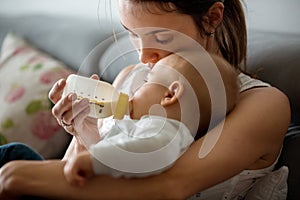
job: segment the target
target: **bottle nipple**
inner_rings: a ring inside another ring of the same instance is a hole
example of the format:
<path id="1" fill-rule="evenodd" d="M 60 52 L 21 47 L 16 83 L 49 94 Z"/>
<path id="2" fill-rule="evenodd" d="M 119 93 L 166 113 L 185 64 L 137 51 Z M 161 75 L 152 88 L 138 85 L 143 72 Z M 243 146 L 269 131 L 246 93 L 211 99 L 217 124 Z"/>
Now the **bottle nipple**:
<path id="1" fill-rule="evenodd" d="M 113 118 L 116 119 L 123 119 L 123 118 L 126 113 L 128 109 L 129 97 L 127 94 L 121 93 L 120 93 L 117 103 Z"/>

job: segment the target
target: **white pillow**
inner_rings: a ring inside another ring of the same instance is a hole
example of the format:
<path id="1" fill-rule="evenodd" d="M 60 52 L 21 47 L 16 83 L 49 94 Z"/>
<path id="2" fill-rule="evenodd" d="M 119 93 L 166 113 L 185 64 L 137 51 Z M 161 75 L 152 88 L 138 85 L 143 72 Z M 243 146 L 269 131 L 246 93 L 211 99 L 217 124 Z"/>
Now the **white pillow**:
<path id="1" fill-rule="evenodd" d="M 284 166 L 279 169 L 272 172 L 259 180 L 247 194 L 245 200 L 285 200 L 287 195 L 287 185 L 288 171 L 288 167 Z"/>
<path id="2" fill-rule="evenodd" d="M 27 144 L 32 147 L 40 153 L 46 158 L 53 158 L 61 154 L 65 150 L 66 146 L 69 141 L 69 137 L 58 124 L 51 112 L 51 103 L 48 98 L 48 93 L 53 84 L 59 79 L 67 77 L 71 72 L 66 66 L 30 45 L 23 39 L 12 34 L 8 34 L 4 40 L 2 45 L 0 59 L 0 145 L 9 142 L 21 142 Z"/>

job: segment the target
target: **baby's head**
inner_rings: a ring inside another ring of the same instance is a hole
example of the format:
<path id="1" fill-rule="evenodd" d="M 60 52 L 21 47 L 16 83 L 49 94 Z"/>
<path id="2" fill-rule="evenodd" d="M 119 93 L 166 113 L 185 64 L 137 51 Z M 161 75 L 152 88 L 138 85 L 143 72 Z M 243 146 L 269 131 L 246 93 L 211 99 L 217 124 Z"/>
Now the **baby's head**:
<path id="1" fill-rule="evenodd" d="M 211 97 L 207 85 L 212 83 L 206 83 L 201 74 L 200 75 L 202 68 L 200 64 L 200 69 L 197 69 L 184 58 L 176 54 L 172 54 L 158 61 L 149 74 L 145 83 L 135 94 L 132 100 L 132 105 L 133 107 L 131 115 L 132 118 L 137 119 L 144 115 L 160 115 L 181 121 L 187 126 L 194 135 L 198 132 L 204 132 L 207 130 L 211 117 L 212 108 Z M 233 108 L 237 101 L 239 92 L 239 88 L 237 80 L 237 74 L 234 68 L 230 66 L 230 64 L 220 57 L 215 55 L 210 55 L 220 73 L 225 90 L 226 97 L 223 98 L 226 100 L 226 113 L 230 112 Z"/>

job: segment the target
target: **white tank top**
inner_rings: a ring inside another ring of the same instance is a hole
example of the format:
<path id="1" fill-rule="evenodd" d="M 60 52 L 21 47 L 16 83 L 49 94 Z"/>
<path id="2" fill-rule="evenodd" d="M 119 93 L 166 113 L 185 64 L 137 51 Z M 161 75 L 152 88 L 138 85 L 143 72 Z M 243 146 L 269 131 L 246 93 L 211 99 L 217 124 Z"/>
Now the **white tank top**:
<path id="1" fill-rule="evenodd" d="M 238 78 L 240 82 L 240 92 L 242 92 L 252 88 L 259 87 L 270 87 L 270 84 L 263 82 L 260 80 L 252 78 L 250 76 L 243 74 L 245 73 L 240 73 L 238 76 Z"/>

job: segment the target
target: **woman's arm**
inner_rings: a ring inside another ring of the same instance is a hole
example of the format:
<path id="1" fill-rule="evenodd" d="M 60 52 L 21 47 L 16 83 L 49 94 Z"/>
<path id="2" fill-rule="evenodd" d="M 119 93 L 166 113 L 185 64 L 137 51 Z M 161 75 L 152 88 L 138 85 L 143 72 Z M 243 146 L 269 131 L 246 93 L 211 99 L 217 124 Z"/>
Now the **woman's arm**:
<path id="1" fill-rule="evenodd" d="M 19 161 L 10 163 L 2 168 L 0 172 L 2 192 L 34 195 L 48 197 L 72 199 L 148 199 L 184 199 L 199 191 L 203 190 L 224 180 L 240 172 L 245 169 L 257 169 L 269 166 L 275 161 L 281 148 L 282 142 L 290 120 L 290 112 L 288 98 L 275 88 L 258 88 L 246 91 L 241 94 L 240 100 L 236 107 L 226 118 L 221 135 L 217 143 L 211 152 L 204 159 L 199 159 L 198 154 L 204 138 L 201 138 L 195 142 L 175 164 L 172 168 L 161 174 L 145 178 L 133 179 L 116 179 L 106 176 L 97 176 L 89 180 L 84 187 L 73 187 L 68 184 L 65 179 L 63 173 L 64 162 L 58 161 L 34 162 Z"/>
<path id="2" fill-rule="evenodd" d="M 236 107 L 226 118 L 220 138 L 212 151 L 207 156 L 202 159 L 194 158 L 199 154 L 199 149 L 204 139 L 202 138 L 195 142 L 185 155 L 178 161 L 173 169 L 168 172 L 175 176 L 173 182 L 178 193 L 177 196 L 184 198 L 190 196 L 196 192 L 203 190 L 227 179 L 237 174 L 246 169 L 259 169 L 267 167 L 275 162 L 279 154 L 285 134 L 290 122 L 290 108 L 288 99 L 284 94 L 275 88 L 269 87 L 252 89 L 241 93 L 240 100 Z"/>

